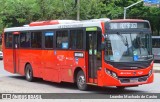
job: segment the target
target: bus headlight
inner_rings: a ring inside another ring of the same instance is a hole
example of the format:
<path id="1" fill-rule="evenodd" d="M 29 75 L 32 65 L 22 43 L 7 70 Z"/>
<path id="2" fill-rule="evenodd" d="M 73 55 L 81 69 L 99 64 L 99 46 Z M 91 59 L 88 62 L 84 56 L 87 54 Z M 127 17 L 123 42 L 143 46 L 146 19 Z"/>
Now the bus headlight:
<path id="1" fill-rule="evenodd" d="M 152 68 L 149 72 L 148 76 L 150 76 L 152 73 Z"/>
<path id="2" fill-rule="evenodd" d="M 116 73 L 107 69 L 105 69 L 106 74 L 107 74 L 117 79 L 118 79 L 118 77 Z"/>
<path id="3" fill-rule="evenodd" d="M 118 78 L 116 73 L 114 72 L 112 72 L 112 76 L 117 79 Z"/>
<path id="4" fill-rule="evenodd" d="M 111 75 L 112 72 L 110 70 L 106 69 L 105 72 L 109 75 Z"/>

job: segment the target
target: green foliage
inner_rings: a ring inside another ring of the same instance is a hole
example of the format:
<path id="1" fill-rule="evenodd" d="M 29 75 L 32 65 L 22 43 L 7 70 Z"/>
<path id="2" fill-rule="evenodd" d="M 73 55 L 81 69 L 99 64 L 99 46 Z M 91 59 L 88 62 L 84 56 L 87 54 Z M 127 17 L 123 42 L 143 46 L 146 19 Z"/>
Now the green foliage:
<path id="1" fill-rule="evenodd" d="M 33 21 L 47 20 L 58 19 L 76 19 L 77 11 L 77 9 L 75 5 L 75 0 L 0 0 L 0 33 L 5 27 L 21 26 L 25 24 L 27 24 Z M 123 13 L 124 7 L 126 7 L 140 0 L 80 0 L 80 20 L 92 19 L 101 18 L 120 19 L 124 18 L 123 17 Z M 151 23 L 152 28 L 154 31 L 154 33 L 159 33 L 160 27 L 160 8 L 151 7 L 147 7 L 143 6 L 143 3 L 139 3 L 141 4 L 136 5 L 131 8 L 130 7 L 127 11 L 127 18 L 144 19 L 148 19 Z"/>

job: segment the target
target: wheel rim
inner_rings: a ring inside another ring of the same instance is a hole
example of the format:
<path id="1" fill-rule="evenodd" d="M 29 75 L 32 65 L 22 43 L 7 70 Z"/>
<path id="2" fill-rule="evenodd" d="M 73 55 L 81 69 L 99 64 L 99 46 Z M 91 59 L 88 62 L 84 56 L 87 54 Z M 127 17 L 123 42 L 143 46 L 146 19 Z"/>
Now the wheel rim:
<path id="1" fill-rule="evenodd" d="M 78 84 L 81 88 L 82 87 L 85 85 L 85 77 L 83 76 L 79 76 L 78 80 Z"/>
<path id="2" fill-rule="evenodd" d="M 27 74 L 27 78 L 30 79 L 31 77 L 32 72 L 31 71 L 28 67 Z"/>

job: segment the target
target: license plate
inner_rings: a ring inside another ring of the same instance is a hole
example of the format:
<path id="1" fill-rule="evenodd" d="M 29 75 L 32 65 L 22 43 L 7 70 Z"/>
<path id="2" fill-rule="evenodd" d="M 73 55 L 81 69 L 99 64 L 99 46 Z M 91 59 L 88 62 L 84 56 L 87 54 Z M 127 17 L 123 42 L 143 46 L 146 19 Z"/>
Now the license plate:
<path id="1" fill-rule="evenodd" d="M 134 79 L 130 79 L 131 84 L 132 83 L 134 83 L 138 82 L 138 78 L 132 78 Z"/>

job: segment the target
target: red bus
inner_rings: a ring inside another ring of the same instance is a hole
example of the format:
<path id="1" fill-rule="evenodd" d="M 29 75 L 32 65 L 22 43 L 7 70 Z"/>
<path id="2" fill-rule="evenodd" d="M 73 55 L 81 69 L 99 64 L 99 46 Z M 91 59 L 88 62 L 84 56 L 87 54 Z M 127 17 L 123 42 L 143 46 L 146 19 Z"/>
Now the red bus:
<path id="1" fill-rule="evenodd" d="M 8 28 L 4 29 L 3 39 L 4 65 L 4 69 L 12 73 L 15 73 L 26 76 L 27 81 L 33 81 L 34 77 L 41 78 L 44 80 L 55 82 L 66 82 L 77 83 L 78 88 L 81 90 L 86 90 L 88 85 L 94 85 L 103 87 L 108 86 L 115 86 L 119 88 L 131 87 L 154 82 L 153 81 L 153 61 L 151 37 L 151 30 L 150 25 L 148 20 L 127 19 L 111 20 L 107 19 L 96 19 L 83 21 L 63 20 L 57 20 L 37 22 L 33 22 L 28 25 L 21 27 L 16 27 Z"/>

